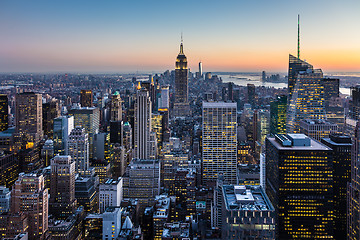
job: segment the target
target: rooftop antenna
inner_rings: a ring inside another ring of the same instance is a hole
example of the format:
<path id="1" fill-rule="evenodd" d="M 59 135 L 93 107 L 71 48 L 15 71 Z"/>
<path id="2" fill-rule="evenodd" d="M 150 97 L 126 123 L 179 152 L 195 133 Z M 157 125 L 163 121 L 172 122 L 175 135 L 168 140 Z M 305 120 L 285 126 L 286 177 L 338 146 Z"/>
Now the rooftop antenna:
<path id="1" fill-rule="evenodd" d="M 181 43 L 183 43 L 183 32 L 181 30 Z"/>
<path id="2" fill-rule="evenodd" d="M 300 58 L 300 16 L 298 13 L 298 37 L 297 46 L 298 44 L 297 49 L 297 56 L 299 60 Z"/>

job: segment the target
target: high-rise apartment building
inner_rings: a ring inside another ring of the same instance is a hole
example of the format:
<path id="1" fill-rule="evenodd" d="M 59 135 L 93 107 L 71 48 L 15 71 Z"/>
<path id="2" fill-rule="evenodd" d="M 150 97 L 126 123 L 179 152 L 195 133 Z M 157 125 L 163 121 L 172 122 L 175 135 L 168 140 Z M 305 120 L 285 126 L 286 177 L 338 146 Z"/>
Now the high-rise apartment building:
<path id="1" fill-rule="evenodd" d="M 69 156 L 62 156 L 56 155 L 51 161 L 51 166 L 50 189 L 50 202 L 49 200 L 50 213 L 60 219 L 65 219 L 69 216 L 74 213 L 76 207 L 75 190 L 75 176 L 76 172 L 75 165 L 75 161 Z"/>
<path id="2" fill-rule="evenodd" d="M 8 127 L 9 123 L 8 114 L 9 116 L 9 111 L 8 98 L 6 94 L 0 94 L 0 132 L 3 131 L 5 131 Z"/>
<path id="3" fill-rule="evenodd" d="M 285 135 L 275 135 L 275 137 L 267 137 L 266 142 L 266 192 L 274 207 L 276 212 L 276 239 L 290 239 L 301 238 L 318 239 L 316 238 L 333 239 L 333 218 L 334 214 L 333 201 L 333 168 L 332 149 L 302 134 L 289 134 Z"/>
<path id="4" fill-rule="evenodd" d="M 189 92 L 188 87 L 188 74 L 187 59 L 184 53 L 183 48 L 183 44 L 181 41 L 180 48 L 180 52 L 177 57 L 175 67 L 175 95 L 174 112 L 174 116 L 186 116 L 190 114 L 189 100 L 188 97 Z"/>
<path id="5" fill-rule="evenodd" d="M 286 132 L 286 120 L 287 100 L 287 96 L 283 95 L 281 96 L 277 96 L 275 100 L 270 103 L 270 133 L 274 135 L 277 134 L 285 134 Z"/>
<path id="6" fill-rule="evenodd" d="M 351 139 L 349 136 L 337 134 L 332 134 L 327 138 L 321 139 L 321 142 L 332 149 L 333 163 L 333 177 L 334 183 L 333 187 L 334 197 L 334 239 L 344 239 L 347 233 L 347 186 L 351 179 L 351 150 L 352 144 Z"/>
<path id="7" fill-rule="evenodd" d="M 86 133 L 84 128 L 77 126 L 70 133 L 67 146 L 68 148 L 67 152 L 75 162 L 75 166 L 76 172 L 82 172 L 88 170 L 89 166 L 89 147 L 88 134 Z"/>
<path id="8" fill-rule="evenodd" d="M 26 144 L 30 142 L 36 144 L 41 140 L 43 136 L 42 117 L 42 98 L 41 94 L 30 92 L 21 93 L 16 95 L 16 105 L 15 109 L 16 113 L 15 115 L 16 121 L 16 134 L 17 142 L 22 145 Z"/>
<path id="9" fill-rule="evenodd" d="M 81 107 L 93 107 L 93 94 L 92 90 L 81 90 L 80 95 L 80 103 Z"/>
<path id="10" fill-rule="evenodd" d="M 60 116 L 62 117 L 55 118 L 54 121 L 53 139 L 54 145 L 54 154 L 66 155 L 67 153 L 67 145 L 68 137 L 73 129 L 74 127 L 74 117 L 72 116 Z"/>
<path id="11" fill-rule="evenodd" d="M 143 88 L 138 89 L 136 95 L 134 125 L 135 129 L 135 135 L 134 158 L 143 159 L 149 159 L 150 157 L 151 146 L 150 142 L 151 128 L 151 108 L 152 110 L 151 100 L 149 96 L 149 92 Z"/>
<path id="12" fill-rule="evenodd" d="M 226 182 L 230 184 L 236 184 L 237 149 L 237 103 L 213 102 L 203 102 L 203 126 L 202 141 L 203 151 L 203 183 L 205 184 L 216 181 L 219 173 L 223 173 Z"/>
<path id="13" fill-rule="evenodd" d="M 302 119 L 326 119 L 326 115 L 324 97 L 323 72 L 319 69 L 314 70 L 309 68 L 305 71 L 298 72 L 292 90 L 291 94 L 289 93 L 287 116 L 287 124 L 286 128 L 288 133 L 299 133 L 300 129 L 299 124 Z M 289 77 L 290 75 L 290 69 L 289 71 Z"/>
<path id="14" fill-rule="evenodd" d="M 27 216 L 29 228 L 28 227 L 29 238 L 30 240 L 41 239 L 45 239 L 48 228 L 48 189 L 44 187 L 44 179 L 43 175 L 27 174 L 21 173 L 18 179 L 13 187 L 11 194 L 11 212 L 15 214 L 18 213 L 23 213 Z"/>

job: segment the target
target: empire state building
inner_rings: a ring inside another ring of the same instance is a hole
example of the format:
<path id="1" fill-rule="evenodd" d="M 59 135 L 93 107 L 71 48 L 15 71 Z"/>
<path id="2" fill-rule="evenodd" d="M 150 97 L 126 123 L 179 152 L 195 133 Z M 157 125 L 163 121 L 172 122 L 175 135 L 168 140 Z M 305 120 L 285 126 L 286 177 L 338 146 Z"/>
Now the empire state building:
<path id="1" fill-rule="evenodd" d="M 190 108 L 188 100 L 188 76 L 187 59 L 183 51 L 183 44 L 181 41 L 180 48 L 180 52 L 177 57 L 176 61 L 175 76 L 175 101 L 173 115 L 176 117 L 178 117 L 190 115 Z"/>

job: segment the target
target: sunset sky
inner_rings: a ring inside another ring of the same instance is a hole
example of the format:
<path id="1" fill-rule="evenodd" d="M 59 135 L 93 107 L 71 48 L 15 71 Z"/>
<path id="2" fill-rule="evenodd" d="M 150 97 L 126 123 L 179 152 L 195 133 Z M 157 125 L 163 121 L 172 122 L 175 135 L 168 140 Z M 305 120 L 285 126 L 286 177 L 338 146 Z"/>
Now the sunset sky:
<path id="1" fill-rule="evenodd" d="M 301 1 L 283 0 L 256 0 L 212 1 L 207 0 L 185 1 L 158 0 L 150 1 L 113 1 L 109 0 L 103 1 L 76 1 L 0 0 L 0 72 L 130 72 L 135 71 L 144 72 L 148 71 L 159 72 L 174 68 L 175 58 L 179 51 L 180 37 L 182 31 L 184 38 L 184 50 L 191 68 L 196 69 L 199 61 L 203 62 L 204 71 L 287 71 L 288 53 L 296 55 L 297 37 L 297 14 L 301 15 L 301 57 L 325 72 L 338 71 L 360 71 L 360 0 L 305 0 Z"/>

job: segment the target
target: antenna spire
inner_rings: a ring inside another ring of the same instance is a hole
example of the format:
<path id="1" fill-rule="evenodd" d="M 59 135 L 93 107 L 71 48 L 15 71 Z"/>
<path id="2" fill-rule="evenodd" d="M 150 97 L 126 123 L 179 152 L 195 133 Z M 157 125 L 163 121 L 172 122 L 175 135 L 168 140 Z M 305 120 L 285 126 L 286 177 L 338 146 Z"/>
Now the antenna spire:
<path id="1" fill-rule="evenodd" d="M 181 31 L 181 39 L 180 50 L 180 54 L 184 54 L 183 51 L 183 34 Z"/>
<path id="2" fill-rule="evenodd" d="M 298 34 L 297 49 L 297 56 L 299 60 L 300 58 L 300 16 L 298 13 Z"/>

